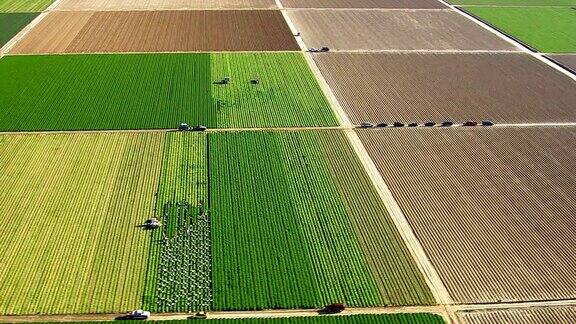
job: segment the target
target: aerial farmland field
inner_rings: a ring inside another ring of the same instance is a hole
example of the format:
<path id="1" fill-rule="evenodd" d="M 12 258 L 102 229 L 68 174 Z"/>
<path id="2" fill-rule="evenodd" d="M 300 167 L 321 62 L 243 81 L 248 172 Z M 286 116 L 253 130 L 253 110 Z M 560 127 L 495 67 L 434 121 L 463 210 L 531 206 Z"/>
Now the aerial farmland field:
<path id="1" fill-rule="evenodd" d="M 323 75 L 353 123 L 371 122 L 375 123 L 399 121 L 403 123 L 452 120 L 456 122 L 490 119 L 499 123 L 568 122 L 576 120 L 574 105 L 576 101 L 576 89 L 574 81 L 533 58 L 523 54 L 383 54 L 353 54 L 336 53 L 314 55 L 315 59 Z"/>
<path id="2" fill-rule="evenodd" d="M 279 53 L 191 54 L 70 55 L 48 56 L 8 56 L 0 59 L 0 102 L 3 107 L 9 107 L 0 111 L 0 131 L 120 129 L 175 129 L 182 121 L 192 125 L 202 124 L 211 127 L 322 126 L 336 126 L 337 122 L 318 84 L 314 79 L 301 53 Z M 230 84 L 216 84 L 226 76 L 232 77 Z M 259 78 L 260 84 L 250 84 L 250 78 Z M 275 70 L 267 70 L 268 65 L 275 65 Z M 28 78 L 31 70 L 36 77 Z"/>
<path id="3" fill-rule="evenodd" d="M 490 324 L 494 323 L 523 324 L 529 321 L 532 323 L 571 323 L 576 316 L 576 308 L 573 306 L 549 306 L 547 307 L 537 307 L 495 310 L 474 311 L 460 312 L 457 313 L 458 317 L 462 324 Z"/>
<path id="4" fill-rule="evenodd" d="M 429 291 L 379 198 L 369 185 L 369 181 L 343 134 L 337 131 L 301 132 L 257 132 L 215 133 L 209 135 L 210 198 L 213 244 L 214 309 L 310 308 L 338 302 L 353 306 L 431 304 L 433 300 Z"/>
<path id="5" fill-rule="evenodd" d="M 0 0 L 0 13 L 13 12 L 17 13 L 32 12 L 39 12 L 45 9 L 52 4 L 53 0 Z"/>
<path id="6" fill-rule="evenodd" d="M 419 9 L 441 9 L 447 7 L 437 0 L 355 0 L 282 0 L 282 3 L 285 8 L 368 8 L 366 9 L 375 8 L 401 8 L 412 9 L 410 8 Z"/>
<path id="7" fill-rule="evenodd" d="M 39 13 L 4 13 L 0 12 L 0 48 L 3 46 L 13 37 L 24 27 L 32 21 Z"/>
<path id="8" fill-rule="evenodd" d="M 576 10 L 570 7 L 558 8 L 533 8 L 527 7 L 509 8 L 487 7 L 466 7 L 465 10 L 480 18 L 531 47 L 541 52 L 548 53 L 565 53 L 576 52 L 576 35 L 574 26 L 576 26 Z"/>
<path id="9" fill-rule="evenodd" d="M 435 10 L 300 10 L 288 10 L 289 15 L 308 47 L 316 47 L 327 46 L 334 50 L 459 50 L 515 50 L 512 45 L 492 34 L 465 18 L 452 11 Z"/>
<path id="10" fill-rule="evenodd" d="M 571 299 L 576 297 L 575 256 L 570 252 L 576 245 L 573 229 L 575 225 L 576 202 L 573 191 L 576 181 L 572 171 L 576 169 L 576 127 L 511 127 L 461 128 L 422 128 L 357 131 L 361 139 L 454 300 L 466 303 L 531 300 Z"/>
<path id="11" fill-rule="evenodd" d="M 294 51 L 300 49 L 279 11 L 268 10 L 177 10 L 175 11 L 121 11 L 87 12 L 53 11 L 27 34 L 10 52 L 19 54 L 70 53 L 146 52 L 217 51 Z M 69 32 L 63 33 L 61 21 L 69 21 L 65 25 Z M 230 33 L 238 36 L 229 37 Z"/>
<path id="12" fill-rule="evenodd" d="M 0 141 L 0 219 L 3 225 L 0 229 L 0 234 L 3 238 L 3 247 L 0 251 L 0 314 L 37 314 L 107 312 L 122 311 L 140 306 L 143 291 L 150 237 L 136 226 L 153 213 L 153 199 L 162 160 L 163 134 L 149 133 L 142 134 L 1 135 Z"/>
<path id="13" fill-rule="evenodd" d="M 68 11 L 85 10 L 111 11 L 116 10 L 175 10 L 198 9 L 270 9 L 277 8 L 274 0 L 160 0 L 138 1 L 134 0 L 130 1 L 102 0 L 62 0 L 59 4 L 56 9 Z"/>

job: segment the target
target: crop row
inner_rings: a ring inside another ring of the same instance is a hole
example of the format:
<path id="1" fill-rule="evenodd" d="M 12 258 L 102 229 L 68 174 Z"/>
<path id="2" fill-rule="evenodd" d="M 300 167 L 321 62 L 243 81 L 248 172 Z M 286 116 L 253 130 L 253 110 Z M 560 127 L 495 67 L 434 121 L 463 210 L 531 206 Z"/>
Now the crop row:
<path id="1" fill-rule="evenodd" d="M 301 53 L 267 53 L 197 54 L 168 54 L 29 56 L 8 56 L 0 59 L 0 102 L 3 107 L 10 107 L 0 111 L 0 131 L 49 130 L 129 129 L 174 129 L 182 122 L 192 125 L 201 124 L 210 127 L 333 126 L 337 125 L 336 119 Z M 232 80 L 227 84 L 218 84 L 225 76 Z M 249 83 L 254 78 L 259 80 L 258 84 Z"/>

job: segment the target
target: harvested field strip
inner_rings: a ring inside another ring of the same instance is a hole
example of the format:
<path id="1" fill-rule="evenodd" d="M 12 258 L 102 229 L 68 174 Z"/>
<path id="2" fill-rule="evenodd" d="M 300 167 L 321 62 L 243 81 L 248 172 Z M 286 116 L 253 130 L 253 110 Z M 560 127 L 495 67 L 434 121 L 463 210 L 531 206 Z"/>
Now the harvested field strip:
<path id="1" fill-rule="evenodd" d="M 452 120 L 459 121 L 491 119 L 498 123 L 565 122 L 575 122 L 576 116 L 574 105 L 576 98 L 575 82 L 528 55 L 519 54 L 355 54 L 333 53 L 326 55 L 315 55 L 314 58 L 326 80 L 353 123 L 371 122 L 375 123 L 400 121 L 405 123 L 416 122 Z"/>
<path id="2" fill-rule="evenodd" d="M 423 9 L 435 9 L 448 8 L 437 0 L 408 0 L 410 1 L 402 0 L 280 0 L 285 8 L 368 8 L 366 9 L 374 8 Z"/>
<path id="3" fill-rule="evenodd" d="M 117 10 L 175 10 L 198 9 L 273 9 L 277 8 L 274 0 L 150 0 L 145 2 L 132 0 L 133 1 L 99 0 L 62 0 L 56 9 L 69 11 L 84 10 L 106 11 Z"/>
<path id="4" fill-rule="evenodd" d="M 153 202 L 161 161 L 163 138 L 162 134 L 116 134 L 96 135 L 75 134 L 71 135 L 52 135 L 0 136 L 0 219 L 3 225 L 0 229 L 4 247 L 0 252 L 0 314 L 50 314 L 110 312 L 122 312 L 139 306 L 143 291 L 149 243 L 148 235 L 136 227 L 154 209 Z"/>
<path id="5" fill-rule="evenodd" d="M 231 77 L 231 82 L 225 85 L 219 84 L 213 84 L 211 89 L 212 97 L 217 114 L 217 126 L 223 128 L 262 126 L 272 127 L 293 126 L 333 126 L 338 125 L 336 119 L 319 85 L 301 53 L 266 54 L 251 53 L 253 54 L 211 54 L 211 76 L 214 81 L 221 80 L 226 76 Z M 251 79 L 257 79 L 259 84 L 251 84 Z"/>
<path id="6" fill-rule="evenodd" d="M 58 11 L 49 13 L 47 19 L 42 21 L 23 39 L 15 45 L 11 52 L 23 54 L 28 53 L 97 53 L 120 52 L 184 52 L 207 51 L 297 51 L 299 48 L 280 12 L 275 10 L 200 10 L 182 11 L 140 11 L 74 12 Z M 65 26 L 80 26 L 79 32 L 75 27 L 68 33 L 62 33 L 61 24 L 63 20 L 72 21 Z M 41 41 L 51 38 L 56 40 L 52 42 L 46 44 Z"/>
<path id="7" fill-rule="evenodd" d="M 502 310 L 490 310 L 476 311 L 458 312 L 457 315 L 460 321 L 464 324 L 492 324 L 503 323 L 514 324 L 537 323 L 572 323 L 576 318 L 576 307 L 572 306 L 556 306 L 552 307 L 535 307 L 514 309 Z"/>
<path id="8" fill-rule="evenodd" d="M 219 127 L 261 127 L 336 126 L 337 122 L 323 94 L 300 53 L 253 53 L 246 54 L 162 54 L 34 56 L 8 56 L 0 59 L 0 106 L 9 108 L 0 111 L 0 130 L 7 131 L 121 129 L 163 129 L 176 128 L 182 121 L 192 125 L 202 124 L 212 128 Z M 233 81 L 226 85 L 212 84 L 228 74 Z M 256 75 L 261 79 L 260 84 L 252 85 L 249 80 Z M 276 66 L 274 70 L 267 69 L 272 65 Z M 36 77 L 30 78 L 31 72 Z"/>
<path id="9" fill-rule="evenodd" d="M 39 13 L 0 13 L 0 48 L 3 46 L 19 32 L 23 28 L 31 22 Z"/>
<path id="10" fill-rule="evenodd" d="M 307 46 L 319 48 L 323 46 L 327 46 L 334 50 L 486 50 L 515 50 L 512 45 L 487 31 L 478 25 L 455 12 L 444 10 L 391 11 L 369 10 L 289 10 L 289 15 Z"/>
<path id="11" fill-rule="evenodd" d="M 48 7 L 52 4 L 53 0 L 0 0 L 0 13 L 13 12 L 23 13 L 26 12 L 38 12 L 42 11 Z"/>
<path id="12" fill-rule="evenodd" d="M 323 151 L 316 149 L 325 145 L 348 145 L 342 133 L 327 131 L 323 132 L 301 132 L 217 133 L 209 135 L 211 188 L 210 195 L 212 224 L 214 272 L 214 309 L 311 308 L 334 302 L 343 302 L 351 306 L 429 303 L 430 295 L 418 274 L 404 281 L 415 270 L 414 262 L 407 255 L 405 247 L 395 245 L 398 234 L 386 230 L 389 220 L 379 223 L 385 243 L 363 246 L 358 240 L 357 227 L 350 217 L 360 217 L 347 211 L 356 206 L 343 199 L 343 181 L 337 183 L 331 173 L 341 169 L 344 162 L 333 162 L 331 167 Z M 364 211 L 382 221 L 384 210 L 378 203 L 367 182 L 362 188 L 369 206 L 376 209 Z M 350 172 L 363 178 L 358 161 L 350 158 L 339 157 L 356 166 Z M 374 261 L 377 249 L 385 251 L 386 247 L 394 250 L 378 257 L 388 259 L 390 263 Z M 387 288 L 379 289 L 377 282 L 383 278 L 385 272 Z M 382 267 L 378 276 L 372 274 L 371 267 Z M 349 154 L 351 149 L 341 149 L 344 153 Z M 365 241 L 371 231 L 367 231 Z"/>
<path id="13" fill-rule="evenodd" d="M 576 26 L 576 10 L 568 7 L 564 8 L 495 8 L 467 7 L 466 10 L 506 33 L 541 52 L 550 53 L 570 53 L 576 52 L 576 34 L 574 26 Z"/>
<path id="14" fill-rule="evenodd" d="M 178 312 L 210 310 L 212 301 L 211 276 L 212 263 L 211 256 L 210 220 L 207 211 L 208 202 L 207 153 L 206 134 L 166 133 L 166 140 L 161 177 L 157 194 L 157 201 L 154 215 L 162 224 L 161 229 L 151 230 L 151 244 L 145 295 L 143 304 L 145 309 L 155 312 Z"/>
<path id="15" fill-rule="evenodd" d="M 574 73 L 576 73 L 576 54 L 572 55 L 547 55 L 547 57 L 560 64 L 566 68 Z"/>
<path id="16" fill-rule="evenodd" d="M 576 259 L 570 252 L 576 245 L 573 229 L 576 224 L 573 216 L 576 212 L 576 201 L 573 194 L 576 178 L 573 173 L 576 168 L 576 127 L 544 128 L 529 128 L 512 128 L 396 129 L 376 131 L 357 131 L 359 135 L 454 300 L 466 303 L 567 299 L 576 297 L 576 277 L 573 265 Z"/>

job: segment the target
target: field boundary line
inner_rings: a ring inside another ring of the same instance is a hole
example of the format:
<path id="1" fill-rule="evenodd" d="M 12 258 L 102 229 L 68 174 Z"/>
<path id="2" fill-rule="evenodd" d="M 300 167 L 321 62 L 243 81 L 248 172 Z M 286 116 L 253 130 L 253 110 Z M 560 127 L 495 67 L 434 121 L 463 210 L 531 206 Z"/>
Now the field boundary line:
<path id="1" fill-rule="evenodd" d="M 6 56 L 57 56 L 76 55 L 74 56 L 83 55 L 127 55 L 158 54 L 216 54 L 220 53 L 225 54 L 232 54 L 236 53 L 240 54 L 259 53 L 267 54 L 282 53 L 300 53 L 302 50 L 284 50 L 280 51 L 155 51 L 145 52 L 141 51 L 119 52 L 56 52 L 18 53 L 6 53 Z"/>
<path id="2" fill-rule="evenodd" d="M 308 10 L 319 11 L 450 11 L 450 8 L 391 8 L 336 8 L 322 7 L 306 8 L 302 8 L 284 7 L 285 10 L 294 11 L 304 11 Z"/>
<path id="3" fill-rule="evenodd" d="M 348 140 L 369 176 L 379 195 L 387 208 L 390 215 L 396 227 L 428 285 L 436 301 L 442 305 L 451 304 L 452 300 L 440 278 L 424 251 L 414 233 L 373 162 L 356 133 L 352 128 L 352 124 L 348 117 L 321 73 L 313 58 L 311 53 L 307 52 L 304 54 L 318 82 L 322 85 L 325 95 L 328 99 L 334 112 L 339 118 L 341 125 L 346 126 L 349 128 L 345 133 Z M 298 34 L 289 16 L 283 11 L 283 15 L 292 31 L 294 35 Z M 303 39 L 300 46 L 306 48 Z M 280 0 L 276 0 L 276 2 L 281 4 Z M 299 40 L 300 36 L 294 36 Z"/>
<path id="4" fill-rule="evenodd" d="M 384 53 L 401 54 L 405 53 L 410 54 L 410 53 L 433 54 L 524 54 L 524 52 L 520 50 L 461 50 L 457 49 L 439 50 L 430 49 L 432 50 L 414 49 L 415 50 L 398 49 L 392 49 L 370 50 L 336 50 L 330 50 L 330 52 L 335 53 L 346 53 L 357 54 L 367 53 L 365 54 L 374 53 Z"/>
<path id="5" fill-rule="evenodd" d="M 0 58 L 7 55 L 10 50 L 22 39 L 48 15 L 47 11 L 42 12 L 11 39 L 0 49 Z"/>
<path id="6" fill-rule="evenodd" d="M 515 46 L 523 52 L 531 56 L 573 80 L 576 81 L 576 75 L 551 61 L 545 58 L 542 53 L 532 51 L 521 43 L 513 39 L 513 38 L 497 29 L 471 15 L 463 10 L 459 9 L 461 7 L 466 7 L 464 6 L 457 6 L 447 3 L 446 0 L 436 0 L 447 6 L 455 12 L 460 15 L 472 21 L 478 25 L 482 27 L 493 34 Z"/>
<path id="7" fill-rule="evenodd" d="M 91 9 L 89 8 L 77 9 L 55 8 L 49 11 L 66 12 L 125 12 L 130 11 L 128 12 L 136 11 L 134 12 L 151 11 L 274 11 L 279 9 L 277 8 L 228 8 L 222 7 L 224 8 L 138 8 L 132 9 L 128 8 L 104 9 Z"/>

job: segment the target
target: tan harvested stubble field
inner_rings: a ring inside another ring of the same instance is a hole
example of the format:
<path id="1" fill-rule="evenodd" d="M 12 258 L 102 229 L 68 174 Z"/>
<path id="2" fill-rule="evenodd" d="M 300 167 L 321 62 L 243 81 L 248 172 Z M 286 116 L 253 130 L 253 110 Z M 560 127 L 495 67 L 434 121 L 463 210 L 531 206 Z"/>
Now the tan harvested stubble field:
<path id="1" fill-rule="evenodd" d="M 282 3 L 285 8 L 391 8 L 424 9 L 433 9 L 448 8 L 437 0 L 282 0 Z"/>
<path id="2" fill-rule="evenodd" d="M 10 53 L 26 54 L 57 53 L 131 52 L 228 51 L 294 51 L 300 49 L 279 11 L 267 10 L 208 10 L 206 11 L 118 11 L 96 12 L 68 12 L 60 11 L 52 12 L 14 46 Z"/>
<path id="3" fill-rule="evenodd" d="M 100 11 L 121 10 L 174 10 L 197 9 L 248 9 L 252 8 L 259 9 L 272 9 L 277 8 L 274 0 L 151 0 L 143 1 L 131 0 L 127 1 L 109 0 L 62 0 L 55 10 L 77 11 L 78 10 L 96 10 Z"/>
<path id="4" fill-rule="evenodd" d="M 575 73 L 576 73 L 576 54 L 563 54 L 561 55 L 546 55 L 550 58 L 566 67 Z"/>
<path id="5" fill-rule="evenodd" d="M 288 11 L 290 17 L 308 47 L 316 47 L 327 46 L 334 50 L 514 50 L 512 45 L 492 34 L 473 22 L 450 10 L 328 10 L 294 9 Z"/>
<path id="6" fill-rule="evenodd" d="M 370 122 L 413 122 L 453 120 L 457 122 L 488 119 L 501 123 L 561 122 L 576 122 L 576 85 L 574 81 L 526 54 L 505 53 L 501 54 L 450 54 L 382 53 L 358 54 L 332 53 L 315 55 L 314 58 L 323 75 L 353 123 Z"/>
<path id="7" fill-rule="evenodd" d="M 457 316 L 462 324 L 498 324 L 502 323 L 513 324 L 524 324 L 529 323 L 548 324 L 573 323 L 576 318 L 576 307 L 572 306 L 552 306 L 548 307 L 539 307 L 493 310 L 472 311 L 464 312 L 457 312 Z"/>
<path id="8" fill-rule="evenodd" d="M 406 217 L 453 299 L 458 303 L 472 303 L 566 299 L 576 297 L 576 256 L 573 252 L 576 247 L 574 231 L 576 227 L 576 197 L 573 192 L 576 185 L 576 127 L 553 128 L 549 127 L 511 127 L 473 128 L 460 127 L 456 128 L 416 128 L 365 130 L 358 131 L 359 136 Z"/>

